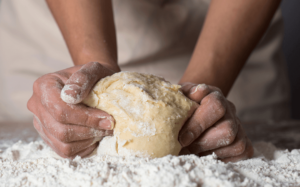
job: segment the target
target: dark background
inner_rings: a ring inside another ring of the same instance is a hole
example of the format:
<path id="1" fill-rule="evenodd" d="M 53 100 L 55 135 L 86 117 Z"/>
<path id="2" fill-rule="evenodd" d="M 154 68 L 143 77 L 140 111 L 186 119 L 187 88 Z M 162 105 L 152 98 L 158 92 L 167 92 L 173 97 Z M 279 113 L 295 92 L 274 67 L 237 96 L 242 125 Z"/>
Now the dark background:
<path id="1" fill-rule="evenodd" d="M 291 98 L 292 119 L 300 119 L 300 0 L 284 0 L 281 5 L 283 14 L 284 24 L 284 34 L 283 49 L 288 66 L 288 70 L 291 87 L 291 94 L 292 100 Z"/>

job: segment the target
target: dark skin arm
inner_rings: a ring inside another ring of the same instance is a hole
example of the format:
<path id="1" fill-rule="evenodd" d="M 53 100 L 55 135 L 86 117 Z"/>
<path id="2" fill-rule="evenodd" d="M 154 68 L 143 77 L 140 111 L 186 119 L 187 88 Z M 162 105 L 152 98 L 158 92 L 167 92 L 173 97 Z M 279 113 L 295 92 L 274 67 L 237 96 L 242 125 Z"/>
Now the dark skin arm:
<path id="1" fill-rule="evenodd" d="M 28 102 L 28 109 L 34 113 L 34 125 L 37 130 L 46 143 L 54 149 L 60 156 L 68 158 L 74 158 L 77 154 L 83 157 L 88 155 L 97 147 L 97 143 L 105 136 L 112 135 L 112 131 L 115 122 L 112 116 L 103 111 L 91 108 L 79 103 L 86 97 L 96 82 L 104 77 L 112 74 L 120 70 L 117 64 L 117 57 L 116 40 L 111 1 L 85 0 L 48 0 L 47 2 L 60 28 L 66 42 L 74 63 L 76 66 L 40 77 L 34 84 L 32 96 Z M 61 92 L 72 97 L 71 101 L 65 102 L 61 99 Z"/>
<path id="2" fill-rule="evenodd" d="M 181 131 L 179 139 L 183 147 L 182 154 L 191 153 L 202 155 L 208 154 L 214 151 L 223 161 L 235 161 L 251 157 L 253 153 L 252 145 L 241 129 L 240 123 L 235 114 L 234 105 L 227 100 L 222 93 L 227 95 L 230 89 L 249 55 L 265 31 L 280 1 L 276 0 L 272 1 L 248 0 L 241 1 L 237 0 L 226 1 L 212 0 L 207 18 L 190 63 L 180 82 L 183 86 L 182 90 L 186 96 L 201 104 L 194 114 L 186 123 Z M 87 1 L 83 0 L 46 0 L 60 28 L 68 47 L 75 65 L 85 64 L 92 60 L 101 63 L 93 73 L 100 75 L 91 79 L 90 73 L 91 63 L 81 67 L 77 66 L 52 74 L 56 77 L 61 74 L 69 73 L 63 78 L 61 91 L 74 98 L 67 106 L 77 106 L 87 95 L 96 81 L 119 70 L 117 63 L 117 56 L 115 32 L 111 5 L 111 1 L 97 0 Z M 48 84 L 54 78 L 47 76 L 42 79 L 38 80 L 34 89 L 34 94 L 28 103 L 28 108 L 43 122 L 38 126 L 46 129 L 47 123 L 42 114 L 51 114 L 52 118 L 59 120 L 55 114 L 51 113 L 52 109 L 47 108 L 42 112 L 35 110 L 39 105 L 45 107 L 42 101 L 43 85 Z M 63 141 L 57 142 L 52 146 L 59 154 L 71 158 L 78 153 L 82 156 L 88 155 L 94 147 L 90 146 L 90 138 L 84 146 L 79 146 L 75 137 L 71 141 L 69 137 L 68 142 L 73 142 L 68 149 L 60 149 L 65 146 Z M 86 126 L 98 128 L 97 123 L 92 120 Z M 78 111 L 69 110 L 63 110 L 65 114 L 74 114 Z M 59 121 L 58 128 L 69 121 Z M 200 83 L 204 83 L 213 86 L 196 86 Z M 77 148 L 75 152 L 69 153 L 72 147 Z M 67 85 L 72 85 L 70 90 L 65 89 Z M 65 102 L 60 102 L 56 104 L 63 106 Z M 55 134 L 49 130 L 48 136 Z M 187 133 L 192 136 L 182 136 Z M 43 132 L 37 128 L 42 136 Z M 52 142 L 48 139 L 48 145 Z M 67 127 L 72 128 L 72 124 Z"/>
<path id="3" fill-rule="evenodd" d="M 77 0 L 47 0 L 48 5 L 60 29 L 65 40 L 75 65 L 82 65 L 92 61 L 98 62 L 105 66 L 106 66 L 115 71 L 120 71 L 120 70 L 117 64 L 117 49 L 115 27 L 113 17 L 111 0 L 93 0 L 89 1 Z"/>
<path id="4" fill-rule="evenodd" d="M 280 0 L 267 0 L 263 1 L 257 0 L 232 0 L 228 1 L 212 0 L 205 23 L 190 62 L 180 82 L 186 95 L 201 104 L 192 117 L 182 129 L 180 135 L 180 139 L 184 148 L 182 154 L 192 153 L 201 155 L 205 155 L 214 152 L 224 161 L 235 161 L 251 157 L 253 153 L 253 149 L 250 142 L 241 128 L 240 120 L 236 117 L 234 105 L 225 98 L 250 54 L 257 44 L 263 35 L 280 3 Z M 213 86 L 196 86 L 202 83 Z M 219 90 L 215 87 L 221 88 Z"/>
<path id="5" fill-rule="evenodd" d="M 180 83 L 187 82 L 191 82 L 199 84 L 202 83 L 215 86 L 221 89 L 224 95 L 227 96 L 233 84 L 246 61 L 252 51 L 258 43 L 266 30 L 275 12 L 280 4 L 281 0 L 266 0 L 262 1 L 258 0 L 232 0 L 228 1 L 212 0 L 209 9 L 208 14 L 196 46 L 190 62 Z"/>

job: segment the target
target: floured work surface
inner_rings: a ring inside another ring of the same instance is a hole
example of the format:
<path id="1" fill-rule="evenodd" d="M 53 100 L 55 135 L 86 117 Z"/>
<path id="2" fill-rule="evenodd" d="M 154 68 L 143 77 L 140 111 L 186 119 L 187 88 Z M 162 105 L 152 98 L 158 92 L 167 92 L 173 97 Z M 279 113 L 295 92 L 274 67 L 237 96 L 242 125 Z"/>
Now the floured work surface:
<path id="1" fill-rule="evenodd" d="M 192 155 L 188 156 L 168 156 L 156 159 L 149 159 L 130 157 L 129 158 L 108 156 L 96 156 L 89 158 L 82 159 L 78 157 L 73 160 L 53 158 L 53 151 L 40 140 L 33 141 L 37 136 L 29 133 L 22 133 L 27 136 L 30 134 L 31 138 L 19 136 L 25 141 L 12 144 L 16 139 L 8 140 L 3 134 L 9 134 L 3 131 L 3 124 L 0 124 L 0 143 L 2 147 L 2 152 L 0 152 L 0 186 L 99 186 L 196 186 L 300 186 L 300 148 L 288 151 L 278 149 L 270 143 L 262 142 L 258 142 L 254 143 L 255 151 L 255 157 L 249 160 L 226 164 L 217 160 L 215 154 L 200 158 Z M 282 129 L 273 124 L 273 129 L 281 129 L 281 135 L 291 136 L 291 131 L 294 137 L 300 137 L 300 133 L 297 129 L 300 123 L 286 123 L 281 125 Z M 21 132 L 22 127 L 26 127 L 26 125 L 16 125 Z M 259 132 L 265 135 L 273 132 Z M 250 132 L 250 138 L 256 133 Z M 252 131 L 256 126 L 252 124 Z M 296 138 L 294 147 L 298 143 Z M 283 129 L 284 126 L 292 129 Z M 290 140 L 288 145 L 291 146 Z M 260 131 L 264 131 L 261 127 Z"/>
<path id="2" fill-rule="evenodd" d="M 267 122 L 249 122 L 243 123 L 243 126 L 246 132 L 248 137 L 253 141 L 263 141 L 270 142 L 275 145 L 279 148 L 292 150 L 293 149 L 300 149 L 300 121 L 289 121 L 275 122 L 269 121 Z"/>

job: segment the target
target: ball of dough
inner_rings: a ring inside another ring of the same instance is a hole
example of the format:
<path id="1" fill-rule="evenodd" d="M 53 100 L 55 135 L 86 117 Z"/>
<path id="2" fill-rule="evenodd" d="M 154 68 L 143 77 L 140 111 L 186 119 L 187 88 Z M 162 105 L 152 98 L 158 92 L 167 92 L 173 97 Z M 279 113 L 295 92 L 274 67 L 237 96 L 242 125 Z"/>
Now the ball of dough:
<path id="1" fill-rule="evenodd" d="M 114 130 L 114 136 L 110 137 L 105 137 L 100 143 L 98 150 L 98 154 L 146 157 L 155 158 L 165 156 L 169 154 L 174 155 L 178 155 L 181 149 L 181 145 L 178 141 L 178 135 L 181 128 L 188 117 L 190 117 L 196 105 L 196 103 L 185 97 L 180 90 L 180 86 L 172 84 L 157 76 L 131 72 L 120 72 L 102 79 L 97 83 L 87 98 L 83 101 L 86 105 L 100 109 L 112 115 L 116 122 Z"/>

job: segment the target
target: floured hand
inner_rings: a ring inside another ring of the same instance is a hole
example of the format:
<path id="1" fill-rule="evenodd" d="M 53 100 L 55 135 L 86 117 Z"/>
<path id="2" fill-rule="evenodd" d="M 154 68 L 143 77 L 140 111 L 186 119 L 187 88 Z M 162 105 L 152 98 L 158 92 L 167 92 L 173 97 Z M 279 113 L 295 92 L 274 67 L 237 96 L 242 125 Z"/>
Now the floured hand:
<path id="1" fill-rule="evenodd" d="M 237 118 L 235 106 L 225 98 L 220 89 L 203 84 L 184 83 L 182 87 L 183 92 L 186 96 L 200 104 L 190 119 L 186 123 L 181 130 L 179 136 L 179 141 L 184 148 L 182 149 L 181 154 L 196 154 L 200 156 L 211 154 L 214 151 L 218 158 L 225 162 L 243 160 L 252 157 L 253 153 L 253 149 L 250 141 L 246 136 L 241 126 L 241 121 Z"/>
<path id="2" fill-rule="evenodd" d="M 93 86 L 102 78 L 113 74 L 114 72 L 107 68 L 96 62 L 91 62 L 82 66 L 75 66 L 58 72 L 45 75 L 36 80 L 33 87 L 33 94 L 28 103 L 28 109 L 34 113 L 34 126 L 46 143 L 53 148 L 56 153 L 61 156 L 67 158 L 73 158 L 77 155 L 84 157 L 90 154 L 97 146 L 99 141 L 105 136 L 112 135 L 115 121 L 112 116 L 101 110 L 88 107 L 80 103 L 89 93 Z"/>

